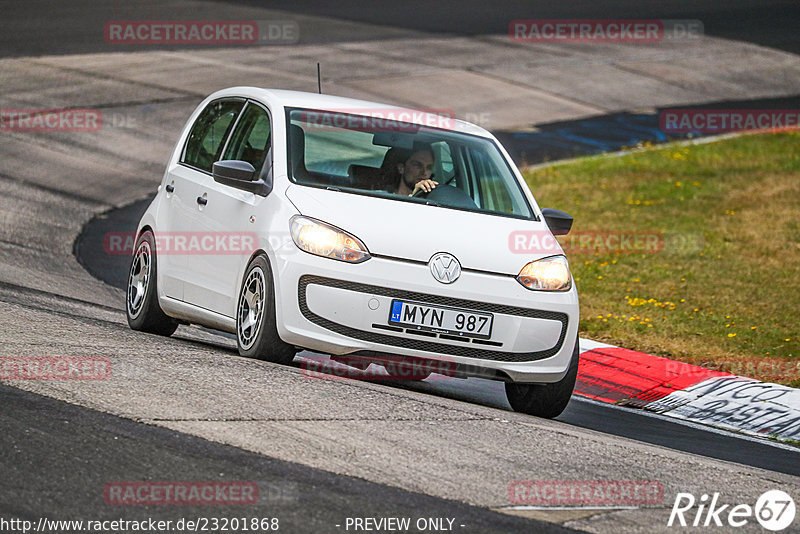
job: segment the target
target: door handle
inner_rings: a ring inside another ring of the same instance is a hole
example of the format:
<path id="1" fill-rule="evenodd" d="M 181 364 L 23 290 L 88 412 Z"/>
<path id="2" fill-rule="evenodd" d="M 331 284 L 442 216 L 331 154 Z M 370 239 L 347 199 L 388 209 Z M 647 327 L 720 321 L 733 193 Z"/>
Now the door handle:
<path id="1" fill-rule="evenodd" d="M 201 197 L 197 197 L 197 203 L 200 205 L 206 205 L 208 202 L 207 198 Z"/>
<path id="2" fill-rule="evenodd" d="M 174 192 L 175 188 L 173 185 L 169 184 L 166 186 L 166 190 L 169 194 L 170 193 Z"/>

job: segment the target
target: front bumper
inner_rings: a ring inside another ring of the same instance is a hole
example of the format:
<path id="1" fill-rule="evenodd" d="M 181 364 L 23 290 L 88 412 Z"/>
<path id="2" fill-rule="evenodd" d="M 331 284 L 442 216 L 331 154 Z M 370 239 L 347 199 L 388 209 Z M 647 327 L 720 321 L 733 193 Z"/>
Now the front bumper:
<path id="1" fill-rule="evenodd" d="M 276 259 L 275 276 L 279 336 L 288 343 L 312 350 L 336 355 L 376 353 L 416 357 L 499 371 L 513 381 L 546 383 L 561 380 L 568 368 L 577 336 L 578 302 L 575 289 L 562 293 L 528 291 L 512 277 L 465 270 L 455 283 L 446 286 L 434 280 L 426 264 L 379 257 L 354 265 L 310 255 L 296 250 Z M 389 326 L 388 318 L 393 298 L 492 313 L 494 317 L 492 337 L 488 340 L 416 332 Z"/>

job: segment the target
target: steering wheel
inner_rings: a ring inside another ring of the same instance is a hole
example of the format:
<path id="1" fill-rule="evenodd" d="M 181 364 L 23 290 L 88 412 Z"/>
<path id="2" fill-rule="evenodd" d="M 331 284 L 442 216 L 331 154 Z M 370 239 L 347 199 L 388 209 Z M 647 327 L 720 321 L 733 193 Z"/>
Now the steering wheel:
<path id="1" fill-rule="evenodd" d="M 427 196 L 438 188 L 444 186 L 448 186 L 455 181 L 456 177 L 455 173 L 452 177 L 442 184 L 437 185 L 430 193 L 426 193 L 426 192 L 422 190 L 418 190 L 417 192 L 412 195 L 412 197 L 418 197 L 427 198 Z M 431 175 L 430 179 L 435 181 L 435 176 Z"/>
<path id="2" fill-rule="evenodd" d="M 451 178 L 447 183 L 439 185 L 428 193 L 419 191 L 413 196 L 423 198 L 444 206 L 450 207 L 472 209 L 476 209 L 477 206 L 472 198 L 460 188 L 448 185 L 452 180 Z"/>

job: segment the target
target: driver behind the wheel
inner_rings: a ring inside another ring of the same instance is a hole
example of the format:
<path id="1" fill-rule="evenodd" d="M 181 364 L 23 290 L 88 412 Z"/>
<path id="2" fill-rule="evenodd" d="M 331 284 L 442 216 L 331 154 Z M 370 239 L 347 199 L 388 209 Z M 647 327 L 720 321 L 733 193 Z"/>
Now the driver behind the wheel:
<path id="1" fill-rule="evenodd" d="M 434 166 L 434 155 L 430 147 L 426 146 L 415 150 L 406 158 L 402 158 L 396 164 L 397 171 L 394 192 L 401 195 L 412 196 L 419 192 L 428 193 L 434 189 L 439 183 L 431 179 Z"/>

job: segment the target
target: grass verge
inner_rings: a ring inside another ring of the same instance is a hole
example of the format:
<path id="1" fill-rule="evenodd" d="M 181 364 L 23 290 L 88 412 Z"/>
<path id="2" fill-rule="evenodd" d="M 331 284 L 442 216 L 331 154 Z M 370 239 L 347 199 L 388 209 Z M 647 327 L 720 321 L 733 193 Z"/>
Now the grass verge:
<path id="1" fill-rule="evenodd" d="M 569 258 L 581 301 L 580 335 L 624 347 L 763 380 L 800 387 L 800 192 L 800 132 L 785 132 L 742 136 L 705 144 L 675 145 L 619 156 L 592 157 L 531 171 L 524 175 L 541 206 L 562 209 L 575 217 L 572 234 L 558 238 Z"/>

